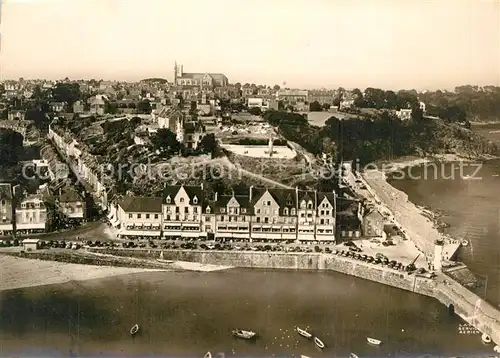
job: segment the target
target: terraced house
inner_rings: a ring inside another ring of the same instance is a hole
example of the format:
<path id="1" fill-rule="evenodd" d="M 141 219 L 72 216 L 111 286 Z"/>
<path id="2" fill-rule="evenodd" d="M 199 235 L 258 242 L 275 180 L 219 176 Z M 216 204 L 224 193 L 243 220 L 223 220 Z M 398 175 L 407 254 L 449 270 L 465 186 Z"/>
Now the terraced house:
<path id="1" fill-rule="evenodd" d="M 335 242 L 336 197 L 334 192 L 329 193 L 294 189 L 271 189 L 250 187 L 247 194 L 220 195 L 216 193 L 213 197 L 208 197 L 204 194 L 203 185 L 197 186 L 176 185 L 164 188 L 162 198 L 126 197 L 118 204 L 118 208 L 108 215 L 113 225 L 120 228 L 119 236 L 132 238 L 136 237 L 161 236 L 167 238 L 205 238 L 221 240 L 244 240 L 269 242 L 294 241 L 309 242 L 307 241 Z"/>
<path id="2" fill-rule="evenodd" d="M 10 184 L 6 183 L 0 183 L 0 235 L 7 235 L 13 233 L 13 203 L 12 188 Z"/>

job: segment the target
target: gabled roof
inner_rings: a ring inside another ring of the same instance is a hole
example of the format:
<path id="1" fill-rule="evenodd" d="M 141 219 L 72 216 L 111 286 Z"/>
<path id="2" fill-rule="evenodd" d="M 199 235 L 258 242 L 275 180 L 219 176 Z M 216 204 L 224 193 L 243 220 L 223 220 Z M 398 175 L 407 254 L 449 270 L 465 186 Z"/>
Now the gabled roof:
<path id="1" fill-rule="evenodd" d="M 126 212 L 136 212 L 140 213 L 143 212 L 147 213 L 149 212 L 158 213 L 162 213 L 162 198 L 154 197 L 144 197 L 126 196 L 120 201 L 119 206 Z"/>
<path id="2" fill-rule="evenodd" d="M 335 194 L 334 192 L 330 193 L 326 192 L 318 192 L 317 195 L 317 206 L 319 207 L 325 198 L 328 200 L 328 201 L 333 207 L 335 210 L 335 205 L 336 201 L 335 198 Z"/>
<path id="3" fill-rule="evenodd" d="M 262 188 L 252 188 L 252 206 L 254 206 L 262 197 L 267 191 L 279 206 L 279 212 L 282 216 L 285 208 L 289 209 L 293 209 L 297 208 L 296 191 L 295 189 L 284 189 L 274 188 L 270 189 Z"/>
<path id="4" fill-rule="evenodd" d="M 203 190 L 201 186 L 181 185 L 175 185 L 171 186 L 167 186 L 163 191 L 163 199 L 165 199 L 169 196 L 173 201 L 181 188 L 184 188 L 189 198 L 189 204 L 192 205 L 203 205 L 204 201 L 204 194 Z M 193 200 L 196 196 L 199 204 L 193 204 Z"/>
<path id="5" fill-rule="evenodd" d="M 250 212 L 251 207 L 249 197 L 248 195 L 220 195 L 217 197 L 217 201 L 214 202 L 214 206 L 217 212 L 221 212 L 220 211 L 221 208 L 226 208 L 230 201 L 234 198 L 239 205 L 240 208 L 244 208 L 247 209 L 247 214 L 251 213 Z"/>

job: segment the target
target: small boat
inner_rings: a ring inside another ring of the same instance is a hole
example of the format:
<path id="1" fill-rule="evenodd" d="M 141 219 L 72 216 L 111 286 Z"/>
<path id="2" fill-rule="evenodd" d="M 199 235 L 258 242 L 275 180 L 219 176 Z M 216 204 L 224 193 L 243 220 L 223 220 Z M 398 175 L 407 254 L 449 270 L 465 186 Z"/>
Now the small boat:
<path id="1" fill-rule="evenodd" d="M 312 358 L 310 357 L 305 355 L 301 355 L 300 358 Z"/>
<path id="2" fill-rule="evenodd" d="M 252 331 L 249 331 L 236 329 L 232 331 L 232 333 L 233 335 L 239 338 L 247 339 L 251 339 L 255 337 L 256 335 L 256 333 Z"/>
<path id="3" fill-rule="evenodd" d="M 212 358 L 211 352 L 207 352 L 204 356 L 203 358 Z"/>
<path id="4" fill-rule="evenodd" d="M 310 339 L 312 338 L 312 334 L 306 331 L 307 330 L 302 330 L 301 328 L 297 327 L 296 329 L 299 334 L 304 337 Z"/>
<path id="5" fill-rule="evenodd" d="M 136 324 L 130 329 L 130 334 L 133 335 L 135 335 L 139 330 L 139 326 L 140 325 Z"/>
<path id="6" fill-rule="evenodd" d="M 359 358 L 356 354 L 352 353 L 350 353 L 349 358 Z"/>
<path id="7" fill-rule="evenodd" d="M 498 174 L 493 174 L 492 177 L 497 177 L 500 175 Z"/>
<path id="8" fill-rule="evenodd" d="M 500 346 L 498 345 L 496 345 L 493 349 L 495 352 L 500 353 Z"/>
<path id="9" fill-rule="evenodd" d="M 461 241 L 461 245 L 464 247 L 465 247 L 469 245 L 469 241 L 466 239 L 464 239 Z"/>
<path id="10" fill-rule="evenodd" d="M 483 343 L 488 344 L 492 342 L 492 341 L 490 336 L 486 334 L 482 334 L 481 339 Z"/>
<path id="11" fill-rule="evenodd" d="M 378 345 L 377 346 L 381 344 L 382 342 L 379 340 L 373 338 L 367 337 L 368 344 L 369 343 L 374 345 Z"/>
<path id="12" fill-rule="evenodd" d="M 314 337 L 314 341 L 317 347 L 321 349 L 325 348 L 325 344 L 317 337 Z"/>
<path id="13" fill-rule="evenodd" d="M 171 260 L 157 259 L 157 263 L 158 262 L 166 264 L 171 264 L 175 262 Z"/>

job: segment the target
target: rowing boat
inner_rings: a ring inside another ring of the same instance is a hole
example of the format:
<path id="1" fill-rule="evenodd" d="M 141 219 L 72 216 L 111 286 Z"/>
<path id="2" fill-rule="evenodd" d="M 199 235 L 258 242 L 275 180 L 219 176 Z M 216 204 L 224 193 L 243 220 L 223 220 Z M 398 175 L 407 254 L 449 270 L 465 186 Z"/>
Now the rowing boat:
<path id="1" fill-rule="evenodd" d="M 321 349 L 325 348 L 325 344 L 317 337 L 314 337 L 314 341 L 317 347 Z"/>
<path id="2" fill-rule="evenodd" d="M 378 345 L 377 346 L 381 344 L 382 342 L 379 340 L 373 338 L 367 337 L 368 344 L 369 343 L 374 345 Z"/>
<path id="3" fill-rule="evenodd" d="M 298 327 L 296 329 L 299 334 L 304 337 L 308 339 L 311 339 L 312 338 L 312 334 Z"/>
<path id="4" fill-rule="evenodd" d="M 135 335 L 139 330 L 139 326 L 140 325 L 136 324 L 130 329 L 130 334 L 133 335 Z"/>

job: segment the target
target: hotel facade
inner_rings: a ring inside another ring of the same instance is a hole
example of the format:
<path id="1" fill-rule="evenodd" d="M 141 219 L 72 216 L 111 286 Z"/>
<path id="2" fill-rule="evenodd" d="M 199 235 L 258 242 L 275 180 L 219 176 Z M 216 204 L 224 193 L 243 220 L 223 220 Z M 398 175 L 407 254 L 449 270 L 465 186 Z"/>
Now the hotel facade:
<path id="1" fill-rule="evenodd" d="M 246 194 L 220 195 L 216 193 L 211 197 L 204 195 L 203 185 L 197 186 L 178 185 L 165 187 L 162 197 L 140 197 L 126 196 L 120 202 L 111 206 L 108 217 L 112 225 L 118 229 L 118 236 L 122 238 L 167 238 L 235 240 L 274 242 L 290 241 L 335 243 L 336 213 L 336 196 L 334 192 L 330 193 L 295 189 L 271 189 L 250 187 Z"/>

